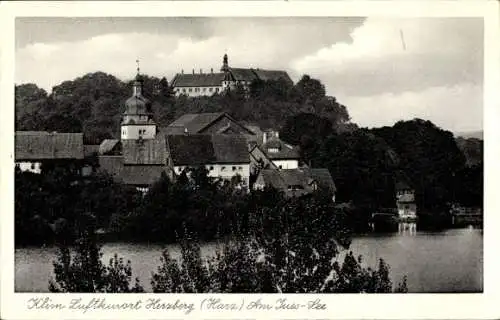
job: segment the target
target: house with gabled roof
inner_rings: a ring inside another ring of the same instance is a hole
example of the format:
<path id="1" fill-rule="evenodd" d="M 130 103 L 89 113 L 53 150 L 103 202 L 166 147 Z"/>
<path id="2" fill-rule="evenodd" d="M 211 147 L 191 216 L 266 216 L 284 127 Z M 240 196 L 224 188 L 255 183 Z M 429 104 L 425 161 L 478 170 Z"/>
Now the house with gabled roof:
<path id="1" fill-rule="evenodd" d="M 30 171 L 36 173 L 41 173 L 43 165 L 51 163 L 73 163 L 76 161 L 83 161 L 84 157 L 83 133 L 66 133 L 38 131 L 17 131 L 15 134 L 15 159 L 16 167 L 23 171 Z"/>
<path id="2" fill-rule="evenodd" d="M 334 202 L 336 189 L 335 184 L 328 169 L 320 168 L 297 168 L 295 169 L 285 169 L 281 170 L 271 169 L 264 169 L 260 171 L 253 186 L 254 190 L 261 190 L 269 186 L 283 192 L 288 197 L 300 196 L 318 191 L 329 192 L 332 196 Z"/>
<path id="3" fill-rule="evenodd" d="M 217 113 L 208 113 L 186 114 L 180 117 L 163 129 L 163 132 L 169 135 L 184 134 L 232 134 L 255 135 L 255 133 L 232 117 L 228 114 L 223 112 Z"/>
<path id="4" fill-rule="evenodd" d="M 415 195 L 415 190 L 410 184 L 409 180 L 405 174 L 401 171 L 396 172 L 395 179 L 396 205 L 398 213 L 401 218 L 414 219 L 417 217 L 417 209 Z"/>
<path id="5" fill-rule="evenodd" d="M 281 140 L 280 140 L 278 132 L 264 132 L 262 143 L 254 145 L 250 150 L 251 156 L 253 166 L 262 167 L 262 163 L 266 167 L 271 165 L 278 169 L 297 169 L 299 166 L 300 155 L 297 147 L 288 144 Z"/>
<path id="6" fill-rule="evenodd" d="M 183 171 L 203 166 L 206 168 L 209 177 L 218 178 L 229 181 L 238 175 L 241 179 L 242 185 L 248 187 L 249 183 L 250 167 L 250 160 L 246 138 L 241 135 L 205 135 L 198 134 L 194 135 L 167 135 L 167 151 L 169 159 L 167 161 L 169 166 L 176 175 L 180 175 Z"/>
<path id="7" fill-rule="evenodd" d="M 221 93 L 233 89 L 238 85 L 247 90 L 253 81 L 259 80 L 263 81 L 276 80 L 283 80 L 293 85 L 293 82 L 286 71 L 280 70 L 266 70 L 258 68 L 234 68 L 229 66 L 228 56 L 226 53 L 223 57 L 223 64 L 219 73 L 214 73 L 213 67 L 209 73 L 203 73 L 203 69 L 197 74 L 193 68 L 192 74 L 185 74 L 183 70 L 172 79 L 172 86 L 176 95 L 186 95 L 191 97 L 204 96 L 210 96 L 214 94 Z"/>

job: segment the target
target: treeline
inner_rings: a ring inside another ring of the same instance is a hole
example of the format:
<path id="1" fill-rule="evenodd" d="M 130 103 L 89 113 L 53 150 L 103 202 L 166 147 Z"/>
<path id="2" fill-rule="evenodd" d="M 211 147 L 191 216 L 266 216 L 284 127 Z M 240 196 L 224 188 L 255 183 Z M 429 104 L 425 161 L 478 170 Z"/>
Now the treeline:
<path id="1" fill-rule="evenodd" d="M 459 147 L 452 133 L 441 129 L 430 122 L 419 119 L 398 122 L 394 126 L 371 129 L 361 129 L 344 132 L 334 131 L 334 125 L 326 118 L 310 113 L 305 113 L 290 117 L 280 131 L 280 137 L 288 142 L 299 146 L 305 162 L 315 167 L 327 167 L 334 178 L 338 190 L 337 202 L 350 202 L 359 209 L 360 219 L 364 221 L 375 209 L 395 207 L 395 187 L 398 182 L 404 182 L 415 190 L 418 211 L 421 227 L 446 227 L 452 222 L 449 210 L 452 202 L 467 206 L 483 207 L 483 176 L 482 143 Z M 470 161 L 472 154 L 475 161 Z"/>
<path id="2" fill-rule="evenodd" d="M 312 211 L 321 207 L 326 214 L 325 219 L 331 218 L 330 212 L 348 212 L 348 208 L 336 208 L 332 202 L 330 196 L 319 193 L 312 196 L 294 200 L 288 199 L 281 193 L 273 189 L 248 193 L 234 188 L 237 181 L 223 183 L 208 177 L 205 167 L 194 169 L 190 174 L 190 178 L 184 173 L 173 183 L 164 175 L 155 183 L 145 195 L 133 188 L 116 181 L 106 174 L 96 173 L 88 177 L 80 177 L 60 167 L 38 174 L 16 171 L 15 192 L 15 233 L 16 245 L 49 245 L 59 242 L 72 243 L 77 237 L 86 216 L 90 214 L 94 217 L 96 230 L 105 231 L 106 235 L 114 240 L 155 241 L 163 243 L 172 243 L 187 230 L 196 233 L 201 241 L 209 241 L 222 238 L 235 232 L 245 234 L 263 226 L 257 225 L 259 216 L 291 205 L 297 214 L 293 219 L 304 219 L 306 211 L 309 218 Z M 329 232 L 349 232 L 353 223 L 351 215 L 347 215 L 338 229 Z M 273 228 L 273 224 L 262 227 Z"/>
<path id="3" fill-rule="evenodd" d="M 176 97 L 167 80 L 154 77 L 144 76 L 144 86 L 145 96 L 151 100 L 155 119 L 160 127 L 166 126 L 177 118 L 186 113 L 215 112 L 226 112 L 241 121 L 267 128 L 279 128 L 286 120 L 288 116 L 303 112 L 312 112 L 327 118 L 340 128 L 350 128 L 349 117 L 346 107 L 338 102 L 332 97 L 326 96 L 325 89 L 321 82 L 306 75 L 297 83 L 292 85 L 285 81 L 257 81 L 252 84 L 248 93 L 240 87 L 226 94 L 218 94 L 208 97 L 189 98 L 185 96 Z M 65 132 L 83 132 L 88 143 L 99 143 L 104 139 L 118 137 L 121 116 L 124 110 L 124 102 L 132 94 L 132 81 L 124 82 L 111 75 L 99 72 L 89 74 L 71 81 L 66 81 L 54 87 L 50 94 L 33 84 L 23 84 L 15 87 L 16 118 L 16 130 L 41 130 Z"/>

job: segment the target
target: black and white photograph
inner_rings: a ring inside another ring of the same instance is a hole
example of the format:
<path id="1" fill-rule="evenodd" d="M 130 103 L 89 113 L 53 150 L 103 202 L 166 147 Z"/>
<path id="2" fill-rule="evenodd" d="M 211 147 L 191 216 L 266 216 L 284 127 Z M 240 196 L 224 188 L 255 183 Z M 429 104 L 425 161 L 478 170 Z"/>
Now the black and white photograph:
<path id="1" fill-rule="evenodd" d="M 484 135 L 485 21 L 484 17 L 340 16 L 105 16 L 23 16 L 15 18 L 14 70 L 13 155 L 10 166 L 13 177 L 14 292 L 19 293 L 64 293 L 339 294 L 484 293 L 483 251 L 484 203 Z M 40 299 L 31 304 L 40 309 L 48 308 L 48 300 Z M 258 300 L 252 307 L 263 309 L 275 307 Z M 281 308 L 290 309 L 283 299 Z"/>

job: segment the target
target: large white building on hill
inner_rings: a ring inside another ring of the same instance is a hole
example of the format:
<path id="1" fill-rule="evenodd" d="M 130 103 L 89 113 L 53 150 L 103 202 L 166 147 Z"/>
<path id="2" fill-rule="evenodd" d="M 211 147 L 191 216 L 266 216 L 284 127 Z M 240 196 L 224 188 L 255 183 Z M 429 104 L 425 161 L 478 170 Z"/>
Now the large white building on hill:
<path id="1" fill-rule="evenodd" d="M 198 73 L 193 69 L 191 74 L 182 72 L 177 74 L 172 80 L 171 84 L 176 95 L 186 95 L 191 97 L 204 96 L 210 96 L 217 93 L 221 93 L 229 89 L 233 89 L 238 85 L 248 89 L 250 85 L 253 81 L 260 80 L 264 81 L 271 80 L 283 80 L 289 83 L 293 83 L 286 71 L 278 70 L 270 70 L 247 68 L 233 68 L 229 66 L 228 57 L 226 53 L 223 58 L 223 64 L 219 72 L 214 73 L 212 68 L 209 73 L 203 73 L 203 69 Z"/>

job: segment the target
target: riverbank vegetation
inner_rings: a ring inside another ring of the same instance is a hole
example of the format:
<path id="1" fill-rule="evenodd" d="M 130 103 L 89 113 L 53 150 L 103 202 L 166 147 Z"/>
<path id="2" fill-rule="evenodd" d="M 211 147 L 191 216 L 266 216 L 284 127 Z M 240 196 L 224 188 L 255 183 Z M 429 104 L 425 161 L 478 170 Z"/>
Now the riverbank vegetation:
<path id="1" fill-rule="evenodd" d="M 178 261 L 170 255 L 168 251 L 164 251 L 161 258 L 161 264 L 151 276 L 151 285 L 154 293 L 374 293 L 407 292 L 406 277 L 394 288 L 389 275 L 389 267 L 381 258 L 375 270 L 362 264 L 361 257 L 356 258 L 352 252 L 346 254 L 343 262 L 339 263 L 336 258 L 341 250 L 345 250 L 349 246 L 348 235 L 339 231 L 338 221 L 344 214 L 336 212 L 325 213 L 324 208 L 319 207 L 304 218 L 298 219 L 295 211 L 304 209 L 291 203 L 288 207 L 270 211 L 268 216 L 261 216 L 256 224 L 262 226 L 245 235 L 236 233 L 228 239 L 221 242 L 215 254 L 210 257 L 201 257 L 200 242 L 187 230 L 180 239 L 181 249 L 181 256 Z M 49 280 L 49 291 L 54 292 L 87 292 L 118 293 L 145 292 L 137 278 L 132 285 L 132 273 L 130 260 L 126 263 L 116 255 L 110 261 L 108 266 L 104 266 L 101 260 L 102 256 L 96 236 L 93 231 L 95 218 L 90 215 L 85 215 L 86 223 L 71 253 L 67 244 L 60 243 L 58 259 L 54 263 L 55 279 Z M 265 227 L 269 223 L 274 223 L 272 228 Z"/>

